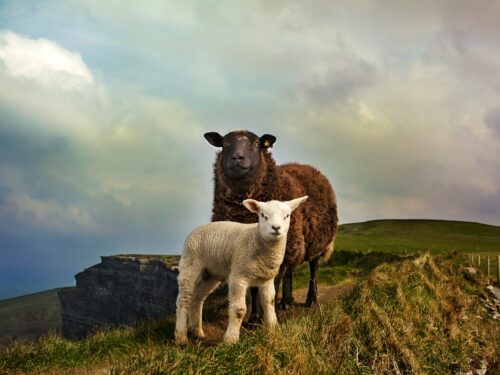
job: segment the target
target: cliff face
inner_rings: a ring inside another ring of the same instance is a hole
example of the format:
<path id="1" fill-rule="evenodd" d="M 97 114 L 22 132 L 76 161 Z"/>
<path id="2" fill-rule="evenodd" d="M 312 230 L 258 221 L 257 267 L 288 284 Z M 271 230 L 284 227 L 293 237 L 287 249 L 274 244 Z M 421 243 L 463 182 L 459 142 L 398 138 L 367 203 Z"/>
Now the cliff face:
<path id="1" fill-rule="evenodd" d="M 177 278 L 178 272 L 176 268 L 180 257 L 172 256 L 120 255 L 116 256 L 101 257 L 102 262 L 79 273 L 75 277 L 77 287 L 65 288 L 59 291 L 59 298 L 61 306 L 62 326 L 63 335 L 69 338 L 81 338 L 96 329 L 111 326 L 130 325 L 143 321 L 158 319 L 166 315 L 175 313 L 175 304 L 178 291 Z"/>

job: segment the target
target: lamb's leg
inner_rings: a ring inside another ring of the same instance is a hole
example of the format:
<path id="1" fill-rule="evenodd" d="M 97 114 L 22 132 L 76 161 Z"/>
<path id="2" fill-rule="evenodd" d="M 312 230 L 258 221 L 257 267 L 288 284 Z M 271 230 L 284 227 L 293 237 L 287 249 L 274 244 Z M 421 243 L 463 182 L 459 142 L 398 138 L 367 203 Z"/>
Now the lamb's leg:
<path id="1" fill-rule="evenodd" d="M 275 308 L 275 294 L 274 281 L 270 280 L 265 283 L 259 288 L 260 303 L 263 308 L 264 320 L 264 324 L 269 327 L 273 327 L 277 324 L 277 320 Z"/>
<path id="2" fill-rule="evenodd" d="M 202 274 L 195 287 L 195 288 L 191 305 L 191 309 L 189 311 L 189 317 L 188 324 L 190 329 L 193 334 L 199 338 L 204 338 L 205 336 L 202 327 L 202 316 L 203 304 L 208 295 L 220 284 L 220 281 L 207 277 L 207 273 L 202 270 Z"/>
<path id="3" fill-rule="evenodd" d="M 293 272 L 289 270 L 287 270 L 283 278 L 282 297 L 280 304 L 280 308 L 283 310 L 287 310 L 291 308 L 293 304 L 294 298 L 293 300 L 292 290 L 293 276 Z"/>
<path id="4" fill-rule="evenodd" d="M 196 276 L 200 273 L 194 266 L 186 269 L 182 269 L 179 275 L 178 279 L 179 291 L 176 303 L 176 317 L 175 340 L 178 344 L 188 344 L 188 339 L 187 335 L 188 331 L 187 325 L 188 323 L 188 315 L 191 305 L 195 281 L 196 281 Z"/>
<path id="5" fill-rule="evenodd" d="M 305 303 L 307 307 L 311 307 L 317 304 L 318 302 L 317 295 L 317 291 L 316 276 L 318 268 L 319 258 L 310 261 L 309 264 L 310 270 L 310 274 L 309 287 L 306 300 L 306 303 Z"/>
<path id="6" fill-rule="evenodd" d="M 250 289 L 251 301 L 251 314 L 249 318 L 247 323 L 249 328 L 254 328 L 262 324 L 262 307 L 260 303 L 259 294 L 259 289 L 255 287 L 251 287 Z"/>
<path id="7" fill-rule="evenodd" d="M 228 327 L 224 336 L 224 343 L 237 343 L 239 340 L 239 336 L 241 324 L 246 312 L 245 296 L 247 288 L 247 283 L 243 280 L 238 279 L 236 280 L 229 280 L 228 284 L 229 288 L 229 322 Z"/>

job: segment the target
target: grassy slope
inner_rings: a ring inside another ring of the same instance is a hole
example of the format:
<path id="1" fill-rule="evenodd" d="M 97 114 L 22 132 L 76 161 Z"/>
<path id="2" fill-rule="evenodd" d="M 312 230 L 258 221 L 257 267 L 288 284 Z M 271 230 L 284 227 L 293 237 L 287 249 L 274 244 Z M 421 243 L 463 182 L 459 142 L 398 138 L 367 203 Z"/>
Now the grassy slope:
<path id="1" fill-rule="evenodd" d="M 477 223 L 454 221 L 430 220 L 376 220 L 361 223 L 347 224 L 340 226 L 335 245 L 336 249 L 367 251 L 372 250 L 387 252 L 402 252 L 429 251 L 433 253 L 441 253 L 455 250 L 461 252 L 500 252 L 500 227 Z"/>
<path id="2" fill-rule="evenodd" d="M 57 296 L 58 288 L 50 290 L 23 296 L 0 301 L 0 345 L 4 344 L 13 338 L 20 337 L 30 339 L 35 338 L 50 330 L 59 330 L 61 325 L 60 308 L 59 301 Z"/>
<path id="3" fill-rule="evenodd" d="M 342 225 L 336 242 L 336 250 L 328 266 L 320 267 L 319 282 L 325 284 L 335 284 L 347 278 L 366 277 L 375 267 L 384 262 L 393 262 L 401 259 L 393 253 L 404 253 L 427 249 L 435 253 L 441 253 L 454 249 L 466 251 L 491 251 L 500 249 L 500 228 L 482 224 L 446 221 L 416 220 L 383 220 L 370 222 Z M 125 349 L 147 344 L 152 340 L 169 340 L 172 327 L 172 321 L 154 325 L 147 325 L 140 328 L 102 333 L 80 343 L 72 343 L 62 339 L 56 335 L 50 336 L 39 344 L 34 344 L 28 351 L 27 346 L 12 347 L 14 352 L 0 351 L 0 374 L 3 360 L 15 368 L 29 368 L 41 366 L 67 366 L 84 365 L 104 360 L 108 361 L 125 353 L 135 353 Z M 28 337 L 35 337 L 41 332 L 56 328 L 60 325 L 58 304 L 56 290 L 0 301 L 0 342 L 8 335 L 14 336 L 28 333 Z M 306 265 L 298 270 L 294 280 L 295 288 L 307 286 L 308 273 Z M 41 361 L 36 358 L 28 359 L 20 353 L 25 350 L 29 353 L 39 353 L 34 357 L 40 357 L 40 349 L 45 359 Z M 13 365 L 12 356 L 20 356 L 27 365 Z M 359 252 L 345 251 L 341 249 L 357 249 Z M 54 353 L 54 349 L 62 353 L 60 358 Z"/>
<path id="4" fill-rule="evenodd" d="M 26 370 L 76 367 L 82 372 L 86 366 L 94 371 L 106 369 L 118 373 L 288 373 L 312 374 L 335 373 L 395 373 L 397 369 L 402 372 L 427 373 L 456 373 L 471 369 L 470 361 L 486 358 L 490 364 L 500 357 L 500 325 L 487 317 L 481 309 L 481 303 L 476 294 L 482 287 L 476 282 L 466 280 L 462 266 L 453 262 L 424 257 L 382 264 L 370 272 L 353 291 L 340 300 L 334 301 L 299 317 L 285 321 L 273 333 L 262 329 L 245 334 L 238 345 L 223 345 L 209 346 L 198 343 L 185 347 L 177 347 L 172 341 L 173 319 L 140 327 L 102 332 L 80 342 L 71 342 L 54 335 L 45 338 L 34 344 L 20 343 L 0 350 L 0 368 Z"/>

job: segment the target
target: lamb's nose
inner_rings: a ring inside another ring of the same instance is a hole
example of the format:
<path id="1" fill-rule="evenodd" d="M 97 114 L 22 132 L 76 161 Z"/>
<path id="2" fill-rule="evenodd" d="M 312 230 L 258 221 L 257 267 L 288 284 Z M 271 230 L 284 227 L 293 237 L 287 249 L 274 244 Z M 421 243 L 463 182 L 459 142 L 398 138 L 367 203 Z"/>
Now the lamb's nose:
<path id="1" fill-rule="evenodd" d="M 273 230 L 274 229 L 277 233 L 280 228 L 280 226 L 272 226 Z"/>

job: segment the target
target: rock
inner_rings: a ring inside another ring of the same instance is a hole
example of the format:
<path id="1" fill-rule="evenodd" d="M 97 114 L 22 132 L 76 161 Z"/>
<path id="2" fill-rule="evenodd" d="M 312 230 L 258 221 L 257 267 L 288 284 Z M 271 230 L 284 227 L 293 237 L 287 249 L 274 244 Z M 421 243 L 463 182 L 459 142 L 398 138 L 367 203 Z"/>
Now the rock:
<path id="1" fill-rule="evenodd" d="M 178 290 L 177 280 L 179 256 L 122 255 L 101 257 L 102 262 L 79 273 L 75 276 L 77 287 L 65 288 L 58 292 L 61 306 L 62 326 L 62 332 L 65 337 L 75 339 L 82 338 L 98 328 L 133 325 L 143 321 L 156 320 L 175 313 L 175 307 Z"/>
<path id="2" fill-rule="evenodd" d="M 488 285 L 487 288 L 496 300 L 500 300 L 500 288 L 496 287 L 492 285 Z"/>
<path id="3" fill-rule="evenodd" d="M 467 280 L 473 283 L 477 283 L 478 281 L 477 274 L 477 270 L 473 267 L 467 267 L 463 269 L 463 275 L 465 278 Z"/>
<path id="4" fill-rule="evenodd" d="M 64 289 L 59 292 L 59 299 L 61 304 L 62 330 L 64 336 L 71 338 L 80 338 L 88 334 L 91 330 L 108 326 L 129 325 L 141 321 L 154 319 L 175 312 L 175 299 L 178 291 L 177 282 L 177 271 L 171 268 L 176 265 L 178 260 L 172 257 L 120 256 L 101 257 L 102 262 L 79 273 L 75 276 L 77 287 Z"/>
<path id="5" fill-rule="evenodd" d="M 466 271 L 471 274 L 475 275 L 477 274 L 477 270 L 473 267 L 466 267 L 465 270 Z"/>

